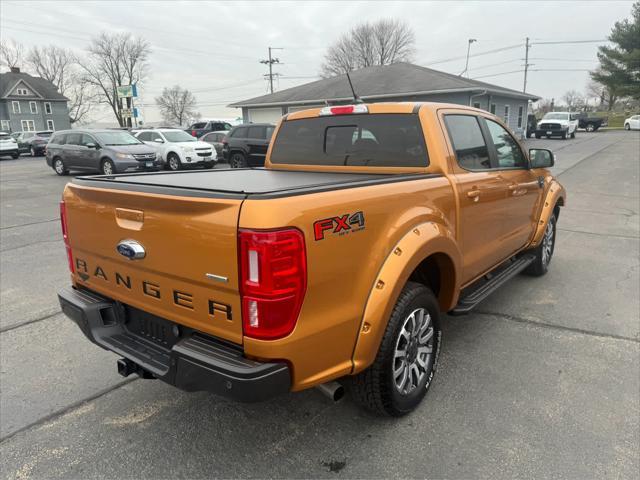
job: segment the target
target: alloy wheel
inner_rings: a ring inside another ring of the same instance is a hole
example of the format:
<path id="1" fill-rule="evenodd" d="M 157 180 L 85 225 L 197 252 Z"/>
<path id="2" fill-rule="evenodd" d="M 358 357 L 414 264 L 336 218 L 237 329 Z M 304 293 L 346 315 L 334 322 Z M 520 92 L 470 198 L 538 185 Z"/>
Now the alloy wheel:
<path id="1" fill-rule="evenodd" d="M 554 226 L 552 221 L 549 221 L 545 230 L 542 245 L 542 261 L 543 265 L 547 266 L 550 262 L 553 251 L 553 246 Z"/>
<path id="2" fill-rule="evenodd" d="M 434 342 L 434 328 L 430 314 L 423 308 L 418 308 L 410 313 L 403 322 L 395 347 L 392 365 L 392 371 L 395 387 L 400 394 L 407 395 L 417 388 L 426 375 L 432 359 Z"/>
<path id="3" fill-rule="evenodd" d="M 113 173 L 113 169 L 111 163 L 107 161 L 106 160 L 103 164 L 103 173 L 106 175 L 112 175 Z"/>
<path id="4" fill-rule="evenodd" d="M 176 157 L 172 156 L 169 160 L 169 166 L 171 170 L 178 170 L 179 168 L 178 159 L 177 161 Z"/>
<path id="5" fill-rule="evenodd" d="M 55 171 L 60 175 L 62 175 L 64 172 L 64 165 L 61 159 L 56 159 L 54 166 Z"/>

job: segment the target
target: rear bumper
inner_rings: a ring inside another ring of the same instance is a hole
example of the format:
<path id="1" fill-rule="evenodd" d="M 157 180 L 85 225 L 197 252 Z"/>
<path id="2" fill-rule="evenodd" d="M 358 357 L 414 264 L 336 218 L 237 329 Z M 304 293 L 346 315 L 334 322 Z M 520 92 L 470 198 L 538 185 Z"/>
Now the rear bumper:
<path id="1" fill-rule="evenodd" d="M 155 327 L 147 329 L 150 333 L 134 332 L 127 313 L 127 307 L 89 291 L 67 287 L 59 291 L 58 296 L 62 311 L 77 324 L 88 339 L 105 349 L 112 351 L 127 359 L 131 370 L 146 378 L 157 378 L 186 391 L 208 391 L 240 401 L 249 402 L 261 401 L 290 391 L 291 377 L 289 366 L 283 362 L 263 363 L 245 358 L 240 348 L 157 317 L 151 319 Z M 153 334 L 161 330 L 172 336 L 171 340 L 154 338 Z M 144 314 L 148 322 L 150 314 Z"/>

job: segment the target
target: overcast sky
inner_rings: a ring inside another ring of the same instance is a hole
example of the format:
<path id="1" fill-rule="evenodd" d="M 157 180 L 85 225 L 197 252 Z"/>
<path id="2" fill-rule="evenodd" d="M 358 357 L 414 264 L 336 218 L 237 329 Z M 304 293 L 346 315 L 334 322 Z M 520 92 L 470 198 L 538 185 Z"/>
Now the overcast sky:
<path id="1" fill-rule="evenodd" d="M 525 37 L 529 36 L 534 44 L 530 50 L 531 69 L 527 91 L 546 98 L 559 98 L 569 89 L 584 91 L 588 80 L 587 70 L 597 66 L 597 43 L 547 45 L 534 42 L 606 39 L 614 22 L 630 15 L 633 1 L 576 1 L 492 2 L 488 1 L 432 2 L 345 2 L 280 2 L 76 1 L 55 1 L 33 2 L 0 0 L 0 35 L 20 42 L 26 46 L 55 44 L 82 52 L 92 36 L 101 31 L 130 31 L 147 39 L 152 47 L 148 77 L 140 91 L 145 106 L 144 113 L 147 121 L 159 121 L 159 113 L 152 101 L 164 87 L 178 84 L 193 91 L 203 118 L 236 118 L 240 111 L 224 108 L 227 104 L 266 93 L 268 86 L 263 76 L 268 69 L 258 61 L 267 57 L 267 46 L 284 48 L 274 53 L 282 63 L 274 70 L 283 75 L 276 86 L 281 89 L 312 81 L 318 75 L 326 47 L 360 21 L 395 18 L 406 21 L 414 30 L 416 39 L 414 63 L 456 74 L 463 70 L 468 38 L 478 39 L 471 49 L 469 76 L 509 88 L 522 90 L 523 76 L 521 72 L 490 76 L 522 69 Z M 97 111 L 92 114 L 95 121 L 112 121 L 109 111 Z M 514 45 L 522 46 L 487 55 L 472 55 Z M 563 69 L 579 71 L 535 71 Z M 441 61 L 462 56 L 455 61 Z"/>

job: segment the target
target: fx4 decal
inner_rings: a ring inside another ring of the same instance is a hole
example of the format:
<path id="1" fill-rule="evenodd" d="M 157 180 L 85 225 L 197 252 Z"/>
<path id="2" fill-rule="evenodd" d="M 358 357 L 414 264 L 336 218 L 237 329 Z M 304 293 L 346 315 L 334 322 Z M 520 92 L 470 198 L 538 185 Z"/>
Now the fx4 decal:
<path id="1" fill-rule="evenodd" d="M 333 234 L 344 235 L 365 229 L 365 221 L 363 211 L 359 211 L 352 214 L 347 213 L 342 215 L 322 219 L 314 222 L 314 235 L 316 241 L 325 239 L 325 233 Z"/>

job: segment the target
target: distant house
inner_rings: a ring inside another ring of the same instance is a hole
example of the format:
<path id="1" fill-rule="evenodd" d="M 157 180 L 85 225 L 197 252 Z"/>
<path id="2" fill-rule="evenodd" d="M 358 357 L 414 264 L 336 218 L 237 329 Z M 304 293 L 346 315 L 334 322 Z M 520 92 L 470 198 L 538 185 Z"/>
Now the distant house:
<path id="1" fill-rule="evenodd" d="M 357 94 L 366 102 L 426 101 L 452 103 L 471 106 L 489 111 L 504 119 L 514 132 L 526 130 L 528 101 L 537 101 L 540 97 L 491 84 L 454 75 L 408 63 L 396 63 L 396 64 L 363 68 L 350 73 Z M 244 122 L 275 122 L 283 115 L 294 111 L 331 104 L 349 103 L 353 101 L 352 94 L 345 74 L 282 90 L 271 94 L 234 103 L 228 106 L 242 109 Z"/>
<path id="2" fill-rule="evenodd" d="M 10 132 L 52 130 L 62 130 L 71 128 L 67 103 L 69 99 L 59 92 L 53 83 L 39 77 L 34 77 L 14 67 L 8 72 L 0 74 L 0 131 Z"/>

